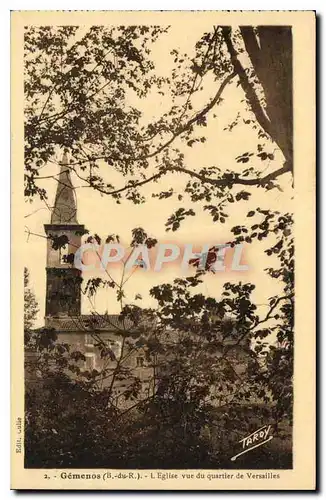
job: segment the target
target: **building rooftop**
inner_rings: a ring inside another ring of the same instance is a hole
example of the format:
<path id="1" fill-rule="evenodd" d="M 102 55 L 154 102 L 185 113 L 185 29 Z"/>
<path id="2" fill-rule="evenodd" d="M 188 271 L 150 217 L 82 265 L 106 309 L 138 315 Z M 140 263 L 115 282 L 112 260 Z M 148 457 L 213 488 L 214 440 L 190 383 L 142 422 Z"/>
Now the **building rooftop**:
<path id="1" fill-rule="evenodd" d="M 129 318 L 121 319 L 119 314 L 90 314 L 92 315 L 71 316 L 53 317 L 49 316 L 45 318 L 45 324 L 46 328 L 53 328 L 56 330 L 63 332 L 78 332 L 99 330 L 102 332 L 106 331 L 119 333 L 129 329 L 141 329 L 142 324 L 137 324 Z"/>

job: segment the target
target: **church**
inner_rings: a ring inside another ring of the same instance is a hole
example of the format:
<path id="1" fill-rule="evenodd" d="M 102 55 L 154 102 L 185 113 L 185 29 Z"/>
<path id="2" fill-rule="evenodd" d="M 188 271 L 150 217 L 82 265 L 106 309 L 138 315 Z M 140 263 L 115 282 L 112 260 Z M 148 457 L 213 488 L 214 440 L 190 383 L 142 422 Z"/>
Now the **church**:
<path id="1" fill-rule="evenodd" d="M 169 347 L 162 350 L 171 354 L 151 354 L 145 347 L 149 338 L 155 336 L 155 327 L 154 322 L 139 316 L 135 319 L 117 314 L 100 314 L 96 312 L 85 315 L 81 313 L 82 285 L 81 271 L 74 266 L 74 255 L 81 245 L 85 227 L 78 222 L 76 194 L 72 182 L 67 154 L 64 153 L 60 168 L 54 205 L 52 210 L 50 223 L 44 225 L 47 242 L 46 277 L 46 293 L 44 333 L 54 330 L 59 343 L 70 344 L 70 353 L 79 352 L 78 367 L 74 377 L 96 374 L 102 388 L 109 386 L 118 407 L 130 404 L 123 395 L 133 388 L 137 398 L 145 398 L 156 391 L 158 381 L 161 377 L 169 376 L 165 371 L 164 366 L 174 354 L 173 344 L 187 343 L 186 335 L 191 335 L 191 330 L 187 333 L 187 325 L 182 333 L 169 329 L 160 332 L 160 342 Z M 235 335 L 228 338 L 220 336 L 217 349 L 211 359 L 211 363 L 216 363 L 227 347 L 228 359 L 234 361 L 235 371 L 239 376 L 247 369 L 250 346 L 247 339 L 237 343 Z M 224 319 L 219 322 L 231 321 Z"/>
<path id="2" fill-rule="evenodd" d="M 91 372 L 95 370 L 103 375 L 103 385 L 109 384 L 113 373 L 119 360 L 123 360 L 124 375 L 126 379 L 129 371 L 133 378 L 141 381 L 141 392 L 149 389 L 149 383 L 152 369 L 146 361 L 143 349 L 131 344 L 130 340 L 126 340 L 125 335 L 126 330 L 134 329 L 139 332 L 140 327 L 127 318 L 121 319 L 118 314 L 101 314 L 95 313 L 87 315 L 81 315 L 82 282 L 81 271 L 74 267 L 73 262 L 75 253 L 82 243 L 82 236 L 85 232 L 85 226 L 79 223 L 77 217 L 77 202 L 74 188 L 72 183 L 67 154 L 64 153 L 60 168 L 54 206 L 52 211 L 50 223 L 44 225 L 47 242 L 46 279 L 45 330 L 54 329 L 56 333 L 58 342 L 68 343 L 74 350 L 82 353 L 85 361 L 79 362 L 81 370 Z M 127 384 L 123 380 L 114 382 L 117 389 L 117 398 Z"/>

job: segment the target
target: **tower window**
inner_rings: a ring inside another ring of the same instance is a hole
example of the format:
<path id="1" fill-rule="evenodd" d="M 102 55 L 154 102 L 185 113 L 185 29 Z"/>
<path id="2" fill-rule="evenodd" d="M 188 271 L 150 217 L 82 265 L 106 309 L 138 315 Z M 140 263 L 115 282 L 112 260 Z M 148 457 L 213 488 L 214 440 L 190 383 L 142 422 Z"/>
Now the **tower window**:
<path id="1" fill-rule="evenodd" d="M 121 351 L 122 347 L 121 342 L 116 340 L 108 340 L 108 346 L 113 352 L 117 360 L 118 359 L 119 359 L 121 355 Z"/>
<path id="2" fill-rule="evenodd" d="M 91 334 L 85 334 L 85 346 L 89 346 L 92 347 L 94 346 L 94 340 Z"/>
<path id="3" fill-rule="evenodd" d="M 86 370 L 90 371 L 94 369 L 95 369 L 95 353 L 85 353 L 86 360 L 84 366 Z"/>
<path id="4" fill-rule="evenodd" d="M 143 367 L 144 365 L 144 357 L 139 356 L 139 357 L 136 358 L 136 366 L 139 367 Z"/>
<path id="5" fill-rule="evenodd" d="M 68 244 L 66 244 L 65 247 L 60 247 L 59 250 L 59 256 L 60 264 L 66 264 L 67 262 L 67 256 L 69 255 L 69 251 Z"/>

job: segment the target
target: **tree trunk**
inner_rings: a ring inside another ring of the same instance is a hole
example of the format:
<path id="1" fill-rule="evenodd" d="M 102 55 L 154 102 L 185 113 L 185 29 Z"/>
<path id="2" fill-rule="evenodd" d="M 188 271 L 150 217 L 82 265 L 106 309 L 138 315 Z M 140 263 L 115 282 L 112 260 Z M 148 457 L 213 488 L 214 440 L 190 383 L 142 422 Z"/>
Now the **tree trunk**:
<path id="1" fill-rule="evenodd" d="M 272 137 L 279 146 L 288 162 L 292 165 L 293 159 L 293 110 L 292 87 L 292 34 L 291 27 L 281 26 L 259 26 L 257 29 L 257 38 L 253 28 L 244 26 L 240 28 L 246 49 L 251 60 L 254 69 L 258 77 L 263 88 L 266 100 L 266 112 L 271 123 L 271 129 Z"/>
<path id="2" fill-rule="evenodd" d="M 222 27 L 223 36 L 229 52 L 234 69 L 238 75 L 242 87 L 258 122 L 262 128 L 280 148 L 285 158 L 287 170 L 292 170 L 293 160 L 293 114 L 292 91 L 292 33 L 290 27 L 280 26 L 258 26 L 257 31 L 257 36 L 252 26 L 242 26 L 240 29 L 245 46 L 256 74 L 263 89 L 266 101 L 266 109 L 263 108 L 240 60 L 231 40 L 231 27 Z"/>

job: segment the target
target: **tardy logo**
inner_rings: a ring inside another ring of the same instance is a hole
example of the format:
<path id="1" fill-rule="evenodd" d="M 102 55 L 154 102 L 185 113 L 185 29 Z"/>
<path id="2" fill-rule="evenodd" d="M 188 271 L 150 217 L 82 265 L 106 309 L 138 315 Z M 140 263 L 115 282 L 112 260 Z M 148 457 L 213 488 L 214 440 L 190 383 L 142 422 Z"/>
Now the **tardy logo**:
<path id="1" fill-rule="evenodd" d="M 266 425 L 249 435 L 239 441 L 239 443 L 242 443 L 242 451 L 231 458 L 231 461 L 235 461 L 238 457 L 270 441 L 274 437 L 270 435 L 271 425 Z"/>

